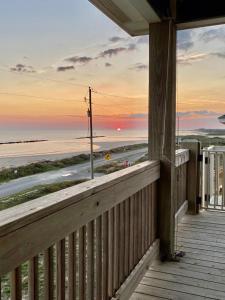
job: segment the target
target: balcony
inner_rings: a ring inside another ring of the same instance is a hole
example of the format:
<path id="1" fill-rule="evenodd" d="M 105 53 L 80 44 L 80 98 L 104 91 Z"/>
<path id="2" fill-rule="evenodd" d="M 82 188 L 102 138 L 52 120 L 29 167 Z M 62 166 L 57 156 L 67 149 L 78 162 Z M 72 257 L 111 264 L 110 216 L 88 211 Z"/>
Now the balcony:
<path id="1" fill-rule="evenodd" d="M 177 150 L 176 157 L 175 171 L 176 175 L 174 203 L 175 210 L 174 220 L 176 232 L 174 243 L 175 250 L 183 249 L 187 254 L 182 262 L 168 262 L 162 265 L 156 262 L 160 252 L 159 225 L 160 211 L 158 207 L 158 196 L 161 177 L 159 161 L 148 161 L 111 174 L 17 206 L 0 212 L 0 257 L 1 299 L 125 299 L 152 299 L 147 297 L 149 289 L 151 296 L 154 291 L 154 297 L 161 297 L 159 291 L 167 289 L 155 285 L 167 282 L 170 293 L 179 294 L 176 289 L 179 285 L 184 286 L 185 282 L 169 280 L 166 274 L 171 274 L 169 268 L 179 270 L 171 278 L 175 278 L 188 259 L 197 271 L 197 261 L 201 260 L 200 269 L 203 273 L 207 271 L 201 264 L 207 264 L 204 258 L 212 247 L 216 246 L 213 253 L 208 258 L 210 267 L 215 258 L 222 261 L 223 241 L 218 242 L 213 233 L 222 235 L 223 227 L 222 214 L 204 213 L 197 216 L 186 216 L 182 218 L 188 209 L 193 209 L 193 205 L 199 206 L 195 197 L 193 204 L 193 181 L 190 187 L 189 173 L 198 168 L 199 163 L 196 159 L 195 144 L 191 151 L 184 149 Z M 191 285 L 197 285 L 194 275 L 188 279 Z M 157 271 L 160 278 L 151 278 Z M 192 178 L 197 183 L 200 178 Z M 211 280 L 209 273 L 206 280 Z M 212 229 L 211 223 L 215 223 Z"/>

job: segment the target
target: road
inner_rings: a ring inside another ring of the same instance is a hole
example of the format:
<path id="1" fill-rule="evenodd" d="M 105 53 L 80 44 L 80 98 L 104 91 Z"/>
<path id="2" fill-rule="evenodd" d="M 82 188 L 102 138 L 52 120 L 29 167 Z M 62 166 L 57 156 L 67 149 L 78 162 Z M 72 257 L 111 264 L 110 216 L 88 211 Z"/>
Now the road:
<path id="1" fill-rule="evenodd" d="M 41 173 L 12 180 L 6 183 L 0 184 L 0 197 L 8 196 L 39 185 L 48 184 L 69 180 L 84 179 L 90 177 L 90 163 L 86 162 L 81 164 L 75 165 L 57 170 Z M 123 152 L 125 153 L 112 154 L 112 157 L 111 161 L 120 160 L 129 160 L 130 163 L 135 161 L 147 152 L 147 148 L 141 148 L 143 149 Z M 103 158 L 94 160 L 94 165 L 95 167 L 103 165 L 107 163 Z M 101 176 L 98 173 L 97 176 Z"/>

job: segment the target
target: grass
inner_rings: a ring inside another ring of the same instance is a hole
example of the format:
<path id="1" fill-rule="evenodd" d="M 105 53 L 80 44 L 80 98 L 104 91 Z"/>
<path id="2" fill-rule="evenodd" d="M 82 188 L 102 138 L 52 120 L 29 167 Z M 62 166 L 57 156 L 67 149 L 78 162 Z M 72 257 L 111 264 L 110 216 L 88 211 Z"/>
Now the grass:
<path id="1" fill-rule="evenodd" d="M 56 183 L 44 185 L 40 185 L 32 188 L 32 189 L 25 190 L 22 192 L 18 193 L 5 197 L 0 198 L 0 210 L 3 210 L 26 202 L 46 195 L 52 193 L 56 192 L 63 189 L 73 186 L 86 181 L 84 178 L 83 180 L 67 181 Z"/>
<path id="2" fill-rule="evenodd" d="M 70 158 L 66 158 L 58 160 L 52 161 L 48 160 L 14 168 L 6 168 L 0 171 L 0 183 L 6 182 L 10 180 L 45 172 L 55 170 L 82 163 L 88 162 L 90 158 L 90 154 L 79 154 L 81 155 L 74 156 Z M 127 151 L 136 150 L 147 147 L 147 144 L 143 143 L 142 144 L 138 144 L 125 146 L 114 148 L 108 151 L 100 151 L 94 153 L 94 159 L 101 158 L 107 153 L 119 153 Z"/>
<path id="3" fill-rule="evenodd" d="M 212 145 L 219 146 L 224 146 L 225 144 L 225 139 L 220 137 L 210 137 L 207 135 L 188 135 L 186 136 L 180 136 L 179 138 L 184 141 L 184 140 L 189 139 L 193 139 L 197 140 L 201 143 L 201 147 L 208 147 Z"/>
<path id="4" fill-rule="evenodd" d="M 108 174 L 124 169 L 125 167 L 123 163 L 116 161 L 109 163 L 106 164 L 95 168 L 94 171 L 97 173 Z"/>

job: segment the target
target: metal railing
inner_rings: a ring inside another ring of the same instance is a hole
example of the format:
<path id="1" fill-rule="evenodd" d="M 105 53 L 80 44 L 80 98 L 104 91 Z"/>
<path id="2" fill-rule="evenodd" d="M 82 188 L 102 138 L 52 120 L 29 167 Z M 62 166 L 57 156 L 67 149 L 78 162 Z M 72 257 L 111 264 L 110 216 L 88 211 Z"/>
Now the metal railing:
<path id="1" fill-rule="evenodd" d="M 208 209 L 225 210 L 225 146 L 212 146 L 203 149 L 202 172 L 202 207 Z"/>

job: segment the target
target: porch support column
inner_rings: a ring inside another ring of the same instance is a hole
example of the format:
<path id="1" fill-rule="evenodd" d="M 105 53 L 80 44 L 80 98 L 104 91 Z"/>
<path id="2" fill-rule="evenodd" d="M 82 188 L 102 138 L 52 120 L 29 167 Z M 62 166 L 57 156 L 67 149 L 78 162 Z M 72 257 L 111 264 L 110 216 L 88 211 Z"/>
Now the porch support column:
<path id="1" fill-rule="evenodd" d="M 160 23 L 152 24 L 150 26 L 149 81 L 149 155 L 151 160 L 161 160 L 161 175 L 158 188 L 159 203 L 158 210 L 158 233 L 160 240 L 160 255 L 162 260 L 169 259 L 174 255 L 174 233 L 175 225 L 174 220 L 175 214 L 174 210 L 175 192 L 175 137 L 176 115 L 176 26 L 172 20 L 168 20 Z"/>

